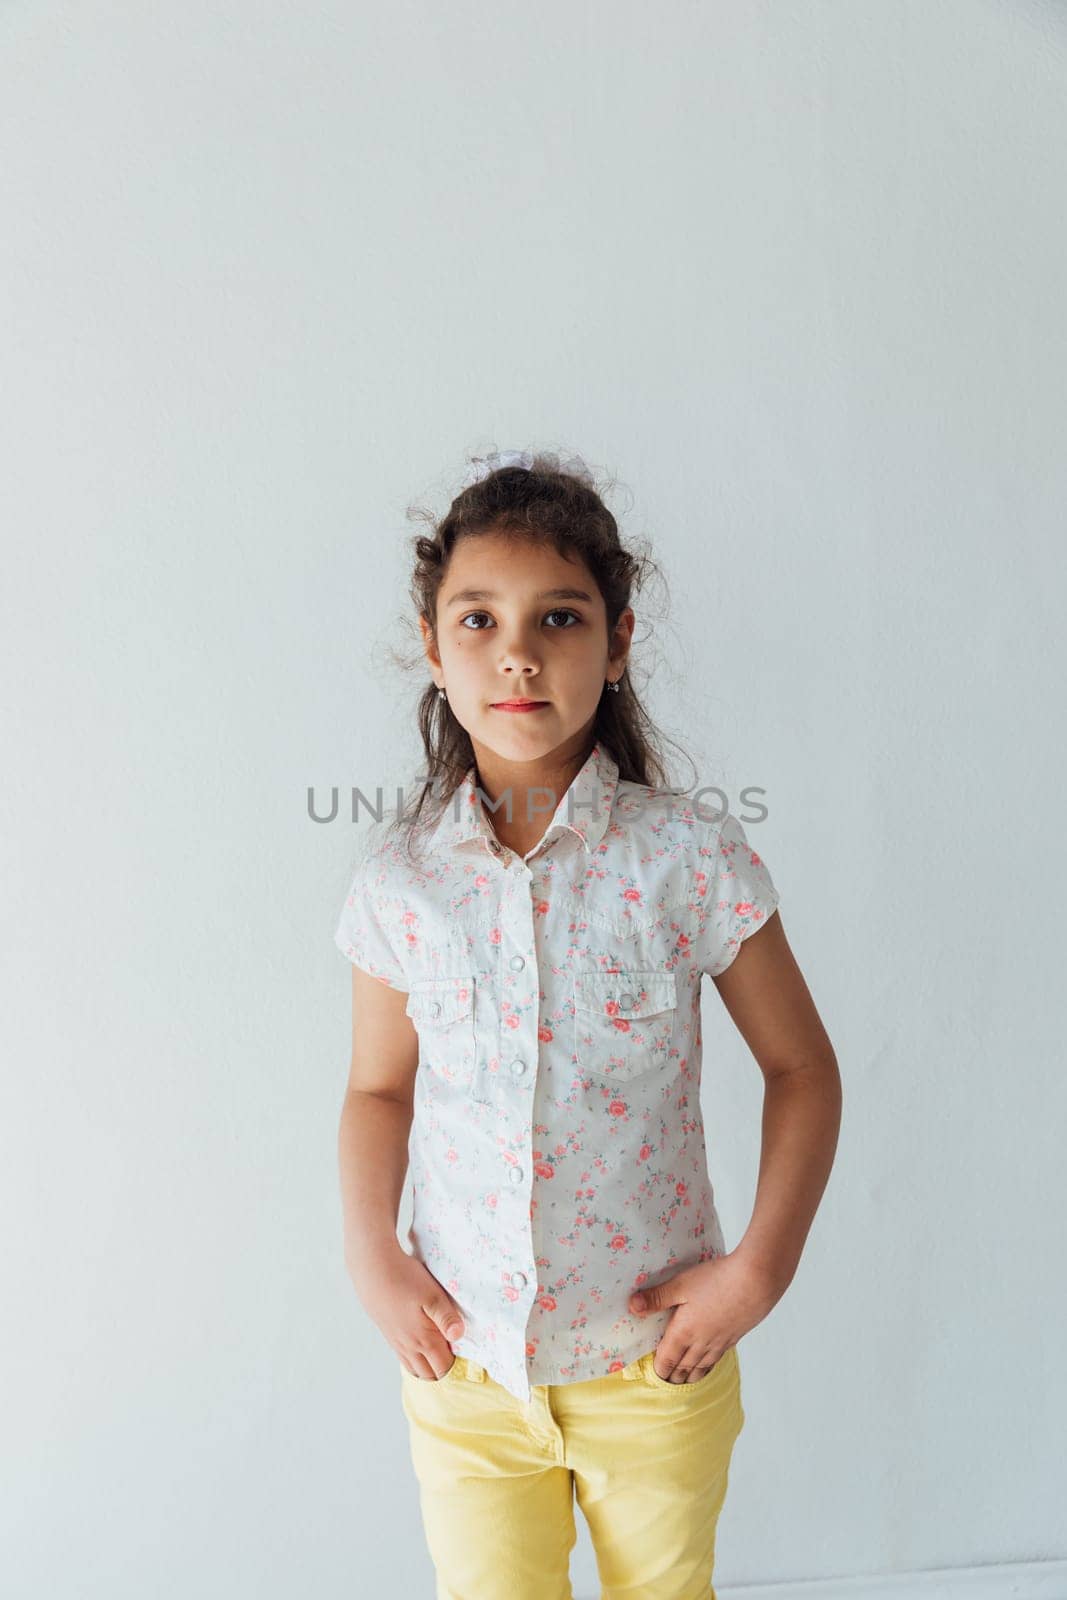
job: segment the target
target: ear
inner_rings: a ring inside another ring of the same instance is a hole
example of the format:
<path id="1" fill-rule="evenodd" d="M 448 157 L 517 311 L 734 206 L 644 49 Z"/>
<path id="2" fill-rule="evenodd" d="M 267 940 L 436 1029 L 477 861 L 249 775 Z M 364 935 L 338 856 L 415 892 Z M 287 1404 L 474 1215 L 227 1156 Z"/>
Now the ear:
<path id="1" fill-rule="evenodd" d="M 635 624 L 635 614 L 632 608 L 628 607 L 621 613 L 609 640 L 609 664 L 616 670 L 615 674 L 616 678 L 621 675 L 628 662 L 629 651 Z"/>
<path id="2" fill-rule="evenodd" d="M 442 670 L 439 654 L 434 638 L 432 627 L 426 618 L 420 614 L 418 618 L 418 622 L 422 636 L 424 649 L 427 659 L 432 667 Z"/>

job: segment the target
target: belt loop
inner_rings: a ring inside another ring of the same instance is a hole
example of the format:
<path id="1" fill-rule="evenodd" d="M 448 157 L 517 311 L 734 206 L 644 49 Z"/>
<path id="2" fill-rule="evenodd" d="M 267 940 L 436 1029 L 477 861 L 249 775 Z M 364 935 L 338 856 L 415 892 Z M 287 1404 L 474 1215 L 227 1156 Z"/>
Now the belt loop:
<path id="1" fill-rule="evenodd" d="M 465 1375 L 468 1380 L 479 1382 L 483 1382 L 486 1377 L 486 1370 L 477 1363 L 468 1359 L 465 1362 Z"/>

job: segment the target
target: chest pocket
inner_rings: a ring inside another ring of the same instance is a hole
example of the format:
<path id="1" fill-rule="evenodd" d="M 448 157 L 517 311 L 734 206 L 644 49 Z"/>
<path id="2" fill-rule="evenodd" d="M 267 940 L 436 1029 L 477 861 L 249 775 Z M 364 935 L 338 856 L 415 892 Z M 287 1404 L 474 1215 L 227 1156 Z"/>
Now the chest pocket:
<path id="1" fill-rule="evenodd" d="M 445 1081 L 459 1085 L 469 1084 L 473 1076 L 476 1054 L 475 1023 L 475 980 L 472 976 L 434 978 L 415 981 L 408 994 L 405 1010 L 415 1026 L 419 1040 L 419 1062 Z"/>
<path id="2" fill-rule="evenodd" d="M 615 1081 L 631 1081 L 668 1063 L 677 1014 L 676 976 L 673 971 L 628 969 L 618 972 L 574 973 L 575 1059 L 581 1069 Z"/>

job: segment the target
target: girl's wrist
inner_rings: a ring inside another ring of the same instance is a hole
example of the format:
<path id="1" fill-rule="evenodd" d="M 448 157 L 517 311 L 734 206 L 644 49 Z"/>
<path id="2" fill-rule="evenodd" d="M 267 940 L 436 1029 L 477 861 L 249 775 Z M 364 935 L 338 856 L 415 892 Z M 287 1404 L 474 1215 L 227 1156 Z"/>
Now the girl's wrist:
<path id="1" fill-rule="evenodd" d="M 377 1236 L 362 1241 L 347 1253 L 347 1267 L 353 1282 L 357 1282 L 388 1268 L 407 1256 L 398 1237 L 394 1234 L 390 1236 Z"/>
<path id="2" fill-rule="evenodd" d="M 782 1298 L 794 1274 L 786 1271 L 779 1261 L 771 1260 L 755 1251 L 742 1240 L 730 1254 L 747 1275 L 757 1295 L 768 1311 Z"/>

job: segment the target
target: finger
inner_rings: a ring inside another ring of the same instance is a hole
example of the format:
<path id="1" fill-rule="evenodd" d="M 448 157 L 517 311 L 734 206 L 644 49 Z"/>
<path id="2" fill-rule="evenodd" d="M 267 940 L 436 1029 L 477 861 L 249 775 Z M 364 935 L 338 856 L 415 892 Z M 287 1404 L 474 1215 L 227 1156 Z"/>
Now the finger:
<path id="1" fill-rule="evenodd" d="M 706 1369 L 700 1369 L 699 1362 L 706 1357 L 707 1346 L 689 1346 L 676 1357 L 676 1363 L 670 1381 L 677 1383 L 696 1382 L 699 1377 L 703 1376 Z"/>
<path id="2" fill-rule="evenodd" d="M 706 1376 L 717 1364 L 723 1352 L 718 1352 L 712 1347 L 704 1350 L 699 1359 L 695 1362 L 690 1371 L 689 1382 L 694 1383 Z"/>
<path id="3" fill-rule="evenodd" d="M 683 1384 L 695 1381 L 698 1374 L 693 1370 L 700 1351 L 694 1347 L 688 1347 L 679 1357 L 672 1381 Z"/>
<path id="4" fill-rule="evenodd" d="M 426 1381 L 436 1381 L 449 1370 L 454 1359 L 450 1350 L 440 1357 L 424 1351 L 414 1351 L 408 1363 L 408 1369 L 415 1376 Z"/>
<path id="5" fill-rule="evenodd" d="M 463 1335 L 465 1328 L 461 1315 L 451 1300 L 436 1298 L 429 1304 L 422 1307 L 424 1313 L 435 1327 L 446 1340 L 457 1339 Z"/>
<path id="6" fill-rule="evenodd" d="M 421 1352 L 413 1352 L 405 1361 L 406 1368 L 414 1377 L 424 1380 L 430 1376 L 427 1363 Z"/>
<path id="7" fill-rule="evenodd" d="M 667 1355 L 662 1362 L 665 1370 L 661 1371 L 656 1358 L 662 1356 L 662 1348 L 658 1347 L 653 1359 L 653 1371 L 666 1382 L 683 1383 L 687 1381 L 688 1371 L 688 1364 L 683 1353 L 675 1353 Z"/>

